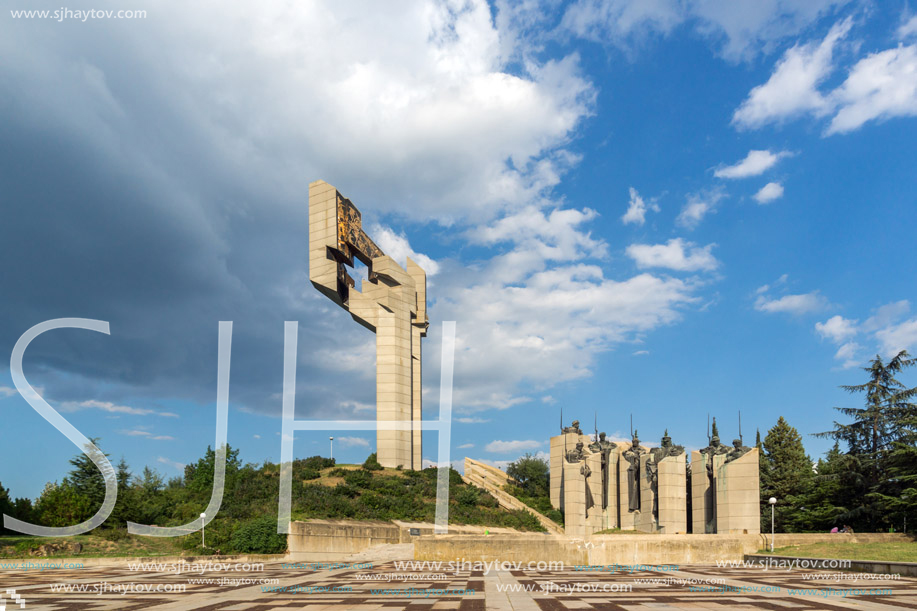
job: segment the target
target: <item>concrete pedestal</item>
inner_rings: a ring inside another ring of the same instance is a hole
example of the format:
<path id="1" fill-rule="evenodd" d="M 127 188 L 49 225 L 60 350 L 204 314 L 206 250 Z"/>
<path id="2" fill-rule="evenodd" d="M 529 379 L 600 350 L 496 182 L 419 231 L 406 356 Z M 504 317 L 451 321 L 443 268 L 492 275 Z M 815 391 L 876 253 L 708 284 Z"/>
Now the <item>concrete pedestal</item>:
<path id="1" fill-rule="evenodd" d="M 676 456 L 668 456 L 658 463 L 658 475 L 657 498 L 658 507 L 657 530 L 663 534 L 670 534 L 685 533 L 687 529 L 686 504 L 687 499 L 686 486 L 686 453 Z"/>
<path id="2" fill-rule="evenodd" d="M 759 451 L 753 447 L 749 452 L 730 462 L 718 465 L 716 472 L 717 490 L 717 534 L 760 534 L 760 494 L 759 471 Z"/>

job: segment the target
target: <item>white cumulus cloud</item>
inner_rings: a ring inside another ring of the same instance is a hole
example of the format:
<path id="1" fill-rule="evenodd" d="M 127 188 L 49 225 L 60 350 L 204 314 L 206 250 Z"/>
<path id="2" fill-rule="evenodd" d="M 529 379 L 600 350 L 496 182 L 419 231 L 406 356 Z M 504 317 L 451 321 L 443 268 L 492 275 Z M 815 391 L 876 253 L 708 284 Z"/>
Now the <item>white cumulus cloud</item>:
<path id="1" fill-rule="evenodd" d="M 814 291 L 806 294 L 792 294 L 783 296 L 779 298 L 770 298 L 765 295 L 760 295 L 755 302 L 755 309 L 759 311 L 770 313 L 783 313 L 800 314 L 818 311 L 823 309 L 827 304 L 826 299 L 817 292 L 819 291 Z"/>
<path id="2" fill-rule="evenodd" d="M 370 442 L 366 439 L 359 437 L 343 436 L 341 437 L 336 437 L 335 440 L 343 446 L 346 447 L 370 447 Z"/>
<path id="3" fill-rule="evenodd" d="M 146 430 L 138 429 L 128 430 L 119 431 L 121 434 L 129 436 L 138 436 L 147 438 L 153 440 L 174 440 L 174 437 L 166 435 L 155 435 Z"/>
<path id="4" fill-rule="evenodd" d="M 786 51 L 767 82 L 752 89 L 747 98 L 734 113 L 733 123 L 740 127 L 755 128 L 770 122 L 780 121 L 807 113 L 823 114 L 829 111 L 831 104 L 818 90 L 819 86 L 833 70 L 833 53 L 838 42 L 846 36 L 852 26 L 852 20 L 848 18 L 832 27 L 827 36 L 819 43 L 798 44 Z"/>
<path id="5" fill-rule="evenodd" d="M 479 226 L 469 231 L 467 235 L 472 242 L 491 246 L 506 243 L 513 243 L 523 245 L 525 249 L 545 260 L 558 261 L 572 261 L 586 256 L 602 258 L 606 253 L 608 247 L 602 240 L 592 238 L 591 233 L 583 228 L 598 216 L 597 211 L 587 208 L 581 210 L 571 209 L 555 209 L 547 212 L 534 206 L 528 206 L 493 223 Z"/>
<path id="6" fill-rule="evenodd" d="M 648 209 L 658 213 L 660 208 L 655 202 L 651 201 L 647 204 L 643 197 L 642 198 L 634 187 L 629 187 L 629 199 L 628 208 L 625 214 L 621 217 L 624 224 L 632 224 L 643 225 L 645 222 L 645 216 Z"/>
<path id="7" fill-rule="evenodd" d="M 895 355 L 901 350 L 906 350 L 913 352 L 917 343 L 917 317 L 897 324 L 891 325 L 876 332 L 875 336 L 879 342 L 883 354 L 890 357 Z"/>
<path id="8" fill-rule="evenodd" d="M 914 15 L 901 24 L 897 31 L 897 35 L 900 40 L 904 40 L 913 36 L 917 35 L 917 15 Z"/>
<path id="9" fill-rule="evenodd" d="M 771 168 L 781 159 L 792 154 L 787 151 L 782 151 L 774 153 L 769 150 L 750 150 L 745 158 L 733 165 L 720 167 L 715 170 L 714 175 L 719 178 L 738 179 L 759 175 Z"/>
<path id="10" fill-rule="evenodd" d="M 376 224 L 371 227 L 370 236 L 384 252 L 406 269 L 406 261 L 409 257 L 422 268 L 428 277 L 435 276 L 439 270 L 439 266 L 433 259 L 426 255 L 415 251 L 404 234 L 395 233 L 392 229 Z"/>
<path id="11" fill-rule="evenodd" d="M 867 122 L 884 120 L 894 117 L 917 116 L 917 45 L 899 47 L 872 54 L 856 63 L 842 85 L 831 94 L 838 108 L 827 129 L 825 134 L 846 133 L 857 129 Z"/>
<path id="12" fill-rule="evenodd" d="M 834 358 L 842 362 L 842 368 L 847 369 L 857 366 L 860 362 L 856 355 L 862 347 L 856 342 L 847 342 L 840 346 L 836 352 Z"/>
<path id="13" fill-rule="evenodd" d="M 635 261 L 639 268 L 665 268 L 680 271 L 710 271 L 718 268 L 719 262 L 711 252 L 715 244 L 700 247 L 691 242 L 687 242 L 679 238 L 669 240 L 666 244 L 634 244 L 627 247 L 626 254 Z"/>
<path id="14" fill-rule="evenodd" d="M 832 91 L 819 90 L 825 79 L 835 70 L 834 53 L 837 45 L 849 32 L 853 20 L 848 18 L 834 26 L 824 40 L 795 46 L 785 53 L 767 82 L 752 89 L 748 97 L 734 113 L 733 122 L 737 127 L 756 128 L 772 122 L 778 122 L 808 114 L 817 118 L 831 117 L 823 135 L 850 133 L 871 121 L 883 121 L 891 118 L 917 116 L 917 45 L 900 44 L 896 47 L 871 53 L 858 61 L 850 68 L 843 83 Z M 899 39 L 906 40 L 917 30 L 916 18 L 912 18 L 898 28 Z"/>
<path id="15" fill-rule="evenodd" d="M 77 401 L 63 402 L 60 407 L 61 411 L 66 411 L 70 412 L 77 411 L 84 409 L 97 409 L 111 413 L 120 413 L 134 415 L 155 415 L 167 417 L 178 417 L 178 415 L 170 412 L 158 412 L 154 410 L 146 408 L 137 408 L 129 406 L 115 404 L 111 402 L 94 400 Z"/>
<path id="16" fill-rule="evenodd" d="M 732 61 L 748 58 L 773 47 L 776 41 L 798 33 L 836 7 L 846 4 L 851 0 L 762 0 L 754 2 L 695 0 L 577 0 L 568 6 L 561 23 L 562 28 L 586 39 L 611 43 L 629 50 L 639 46 L 642 40 L 654 34 L 666 34 L 685 22 L 690 23 L 697 32 L 715 43 L 721 55 Z M 525 2 L 513 12 L 527 14 L 536 11 L 549 12 L 554 3 Z"/>
<path id="17" fill-rule="evenodd" d="M 856 320 L 847 319 L 839 315 L 835 315 L 823 323 L 818 321 L 814 326 L 818 334 L 836 343 L 840 343 L 852 337 L 857 334 Z"/>
<path id="18" fill-rule="evenodd" d="M 520 452 L 537 448 L 542 446 L 543 442 L 532 440 L 520 440 L 506 441 L 496 440 L 489 443 L 485 448 L 486 451 L 494 453 L 504 453 Z"/>
<path id="19" fill-rule="evenodd" d="M 161 456 L 157 458 L 157 462 L 170 466 L 179 471 L 183 471 L 186 465 L 182 463 Z"/>
<path id="20" fill-rule="evenodd" d="M 885 304 L 875 309 L 873 314 L 862 323 L 836 315 L 821 323 L 816 323 L 815 328 L 819 335 L 839 345 L 834 358 L 841 361 L 844 369 L 860 365 L 864 361 L 860 356 L 865 349 L 863 336 L 874 343 L 873 353 L 889 358 L 904 350 L 912 351 L 917 349 L 917 318 L 904 318 L 910 311 L 910 303 L 906 299 Z M 859 336 L 859 341 L 853 340 Z"/>
<path id="21" fill-rule="evenodd" d="M 720 189 L 713 189 L 687 195 L 686 202 L 676 220 L 677 224 L 688 229 L 694 229 L 703 219 L 708 214 L 714 211 L 718 203 L 726 194 Z"/>
<path id="22" fill-rule="evenodd" d="M 778 182 L 769 182 L 756 193 L 753 197 L 760 204 L 767 204 L 783 196 L 784 192 L 784 187 Z"/>

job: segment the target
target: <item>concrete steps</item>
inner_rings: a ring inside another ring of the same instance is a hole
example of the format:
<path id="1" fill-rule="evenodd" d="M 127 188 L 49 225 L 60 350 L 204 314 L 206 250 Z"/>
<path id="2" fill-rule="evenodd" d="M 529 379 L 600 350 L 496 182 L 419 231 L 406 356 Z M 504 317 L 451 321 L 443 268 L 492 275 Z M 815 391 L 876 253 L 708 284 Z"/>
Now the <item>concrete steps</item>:
<path id="1" fill-rule="evenodd" d="M 551 535 L 564 535 L 564 530 L 558 524 L 503 490 L 502 486 L 514 481 L 501 470 L 466 457 L 465 462 L 465 474 L 462 479 L 467 483 L 483 489 L 491 494 L 503 508 L 511 510 L 523 510 L 535 516 Z"/>

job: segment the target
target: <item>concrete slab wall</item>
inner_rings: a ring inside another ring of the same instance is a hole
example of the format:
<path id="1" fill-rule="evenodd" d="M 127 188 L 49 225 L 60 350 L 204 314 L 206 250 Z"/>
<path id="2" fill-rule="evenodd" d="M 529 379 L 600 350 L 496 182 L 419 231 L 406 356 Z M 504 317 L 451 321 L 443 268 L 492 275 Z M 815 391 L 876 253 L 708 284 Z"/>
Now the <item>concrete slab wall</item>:
<path id="1" fill-rule="evenodd" d="M 309 560 L 340 560 L 375 546 L 388 544 L 409 543 L 423 537 L 432 536 L 435 525 L 428 523 L 390 521 L 311 520 L 291 522 L 288 538 L 289 558 L 294 561 Z M 521 535 L 519 531 L 507 528 L 460 525 L 449 525 L 450 533 L 478 536 L 484 536 L 485 531 L 505 536 Z M 411 535 L 411 529 L 419 531 L 419 535 Z"/>
<path id="2" fill-rule="evenodd" d="M 744 557 L 766 547 L 769 539 L 762 535 L 721 535 L 717 534 L 687 535 L 595 535 L 583 538 L 560 537 L 544 535 L 491 536 L 467 536 L 437 535 L 414 539 L 415 560 L 446 561 L 462 558 L 469 561 L 562 562 L 566 565 L 663 564 L 712 564 L 718 561 L 741 561 Z M 912 541 L 909 535 L 873 533 L 865 535 L 815 534 L 776 534 L 775 541 L 776 547 L 822 542 Z"/>
<path id="3" fill-rule="evenodd" d="M 359 522 L 317 520 L 306 522 L 295 521 L 291 523 L 288 539 L 288 549 L 292 560 L 339 560 L 349 555 L 363 551 L 373 546 L 401 542 L 400 527 L 390 522 Z"/>

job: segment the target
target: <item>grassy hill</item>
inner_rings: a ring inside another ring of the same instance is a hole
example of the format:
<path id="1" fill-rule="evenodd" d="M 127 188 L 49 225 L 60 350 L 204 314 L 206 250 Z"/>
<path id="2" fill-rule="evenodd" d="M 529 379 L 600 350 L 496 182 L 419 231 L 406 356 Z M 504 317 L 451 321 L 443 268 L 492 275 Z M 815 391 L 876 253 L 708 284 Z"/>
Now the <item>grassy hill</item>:
<path id="1" fill-rule="evenodd" d="M 194 521 L 209 501 L 212 486 L 214 453 L 210 448 L 202 459 L 186 467 L 184 476 L 165 483 L 154 471 L 145 468 L 141 477 L 119 477 L 119 495 L 115 509 L 105 525 L 87 535 L 63 539 L 15 536 L 0 537 L 0 557 L 26 557 L 51 543 L 51 556 L 74 556 L 63 543 L 77 541 L 83 546 L 79 556 L 119 556 L 232 553 L 280 553 L 285 550 L 285 536 L 276 534 L 280 473 L 280 464 L 270 463 L 240 465 L 236 450 L 228 450 L 226 482 L 220 514 L 206 526 L 207 548 L 202 548 L 200 531 L 170 539 L 132 536 L 126 532 L 126 521 L 172 527 Z M 382 468 L 372 455 L 364 465 L 336 465 L 333 460 L 317 456 L 293 462 L 292 520 L 327 519 L 434 521 L 437 469 L 410 471 Z M 104 494 L 104 484 L 73 473 L 61 483 L 49 484 L 35 504 L 16 501 L 15 518 L 49 526 L 64 526 L 85 520 L 96 511 Z M 450 470 L 449 523 L 515 528 L 519 530 L 545 532 L 536 519 L 528 512 L 503 510 L 490 494 L 464 483 L 456 471 Z"/>

